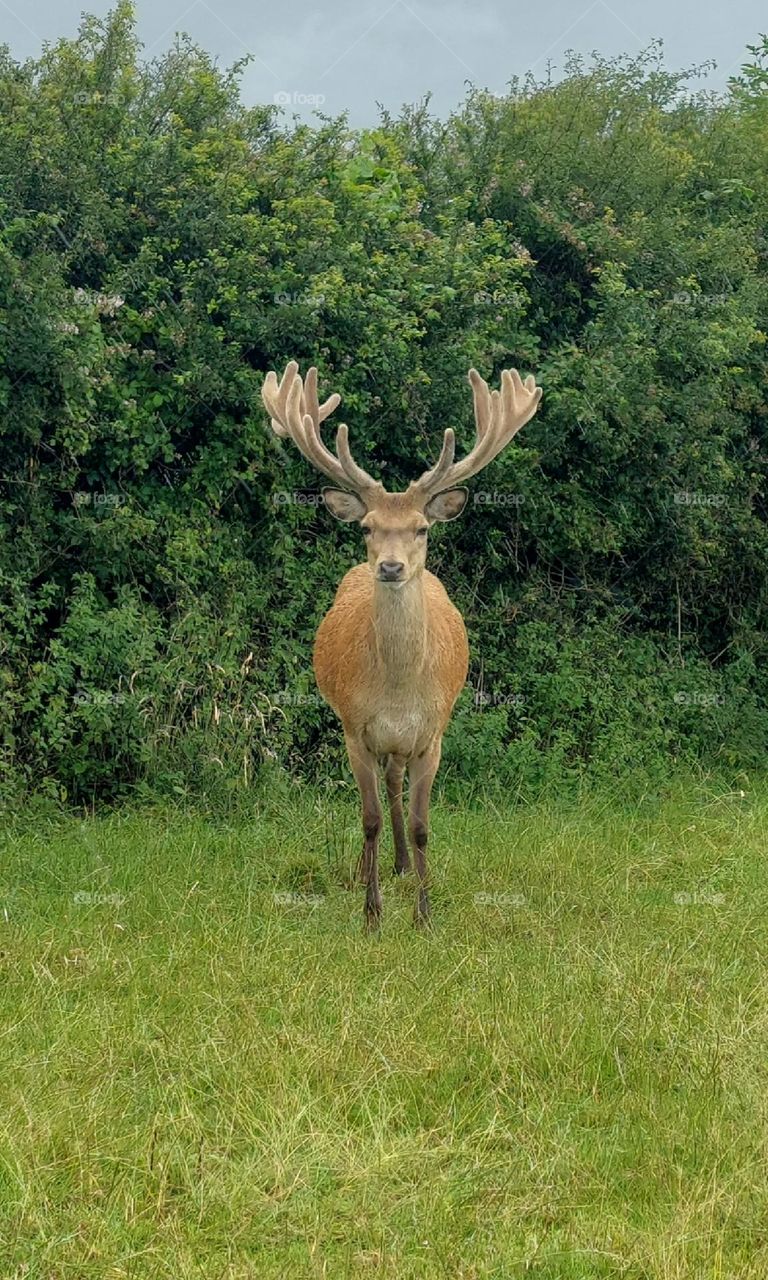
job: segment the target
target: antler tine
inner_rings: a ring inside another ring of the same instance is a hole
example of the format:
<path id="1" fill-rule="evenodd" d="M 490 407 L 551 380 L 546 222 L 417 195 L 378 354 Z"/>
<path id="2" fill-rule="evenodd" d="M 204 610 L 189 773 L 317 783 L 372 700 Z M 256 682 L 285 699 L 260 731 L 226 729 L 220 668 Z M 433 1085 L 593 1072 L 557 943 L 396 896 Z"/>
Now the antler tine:
<path id="1" fill-rule="evenodd" d="M 336 450 L 343 469 L 348 479 L 348 483 L 358 491 L 372 487 L 382 489 L 380 483 L 373 480 L 370 475 L 356 464 L 351 454 L 348 441 L 348 429 L 346 424 L 340 424 L 336 438 Z"/>
<path id="2" fill-rule="evenodd" d="M 298 369 L 296 361 L 291 361 L 287 365 L 280 383 L 278 383 L 276 372 L 271 371 L 267 374 L 262 387 L 262 399 L 270 415 L 272 429 L 280 438 L 285 438 L 289 433 L 285 420 L 286 409 L 288 396 Z"/>
<path id="3" fill-rule="evenodd" d="M 438 485 L 453 464 L 455 449 L 455 434 L 452 428 L 445 429 L 443 445 L 437 462 L 434 467 L 423 475 L 419 481 L 412 483 L 411 488 L 422 487 L 429 487 L 431 492 L 434 486 Z M 434 488 L 434 492 L 440 492 L 439 488 Z"/>
<path id="4" fill-rule="evenodd" d="M 279 437 L 292 439 L 303 456 L 323 474 L 344 487 L 359 492 L 382 487 L 355 463 L 349 450 L 346 426 L 342 424 L 337 435 L 337 449 L 339 456 L 334 456 L 323 442 L 320 431 L 320 425 L 340 403 L 340 396 L 335 392 L 320 406 L 317 393 L 317 370 L 314 366 L 309 369 L 304 383 L 298 372 L 298 362 L 289 361 L 279 384 L 275 371 L 268 372 L 262 386 L 262 398 L 271 419 L 272 428 Z"/>
<path id="5" fill-rule="evenodd" d="M 487 384 L 480 376 L 474 368 L 469 371 L 468 378 L 472 387 L 477 439 L 483 439 L 491 422 L 491 408 L 492 398 Z"/>
<path id="6" fill-rule="evenodd" d="M 317 368 L 313 366 L 308 369 L 304 384 L 306 410 L 319 426 L 335 409 L 341 401 L 339 393 L 332 393 L 323 404 L 319 406 L 317 391 Z"/>
<path id="7" fill-rule="evenodd" d="M 452 430 L 446 431 L 442 450 L 436 465 L 411 484 L 410 491 L 429 497 L 461 483 L 475 475 L 493 459 L 536 412 L 542 393 L 531 374 L 523 382 L 517 370 L 504 370 L 501 375 L 501 389 L 492 391 L 474 368 L 469 371 L 468 378 L 472 387 L 476 427 L 476 441 L 470 453 L 458 462 L 453 461 L 454 439 Z"/>

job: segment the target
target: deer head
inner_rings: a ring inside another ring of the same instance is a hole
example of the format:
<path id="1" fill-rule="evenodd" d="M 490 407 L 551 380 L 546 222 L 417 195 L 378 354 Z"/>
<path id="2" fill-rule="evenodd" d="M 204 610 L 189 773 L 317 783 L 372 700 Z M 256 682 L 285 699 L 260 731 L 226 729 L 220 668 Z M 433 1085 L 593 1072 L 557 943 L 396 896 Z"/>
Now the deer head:
<path id="1" fill-rule="evenodd" d="M 467 375 L 473 391 L 477 438 L 471 452 L 458 462 L 454 461 L 455 434 L 447 428 L 438 462 L 402 493 L 388 494 L 382 485 L 356 464 L 350 452 L 347 425 L 338 425 L 335 456 L 321 439 L 320 425 L 340 403 L 340 396 L 334 392 L 321 406 L 317 393 L 317 370 L 312 366 L 302 382 L 296 361 L 290 361 L 279 384 L 274 370 L 267 374 L 262 389 L 262 397 L 276 435 L 291 438 L 304 457 L 341 488 L 323 488 L 323 498 L 329 510 L 341 521 L 360 523 L 366 542 L 369 564 L 378 582 L 398 588 L 413 578 L 424 569 L 428 530 L 435 521 L 452 521 L 463 512 L 469 494 L 462 484 L 483 469 L 536 413 L 542 392 L 531 375 L 524 382 L 516 370 L 502 371 L 501 390 L 491 390 L 474 368 Z"/>

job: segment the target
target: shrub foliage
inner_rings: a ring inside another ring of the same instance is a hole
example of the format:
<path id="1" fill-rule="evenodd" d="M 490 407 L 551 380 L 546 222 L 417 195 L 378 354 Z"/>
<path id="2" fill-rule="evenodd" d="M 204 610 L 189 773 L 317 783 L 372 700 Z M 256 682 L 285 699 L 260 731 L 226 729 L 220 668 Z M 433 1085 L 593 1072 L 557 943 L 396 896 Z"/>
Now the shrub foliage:
<path id="1" fill-rule="evenodd" d="M 637 59 L 569 61 L 560 83 L 512 82 L 505 98 L 473 90 L 451 119 L 434 119 L 426 102 L 365 131 L 322 117 L 311 127 L 241 103 L 237 79 L 184 39 L 158 62 L 142 62 L 130 4 L 121 4 L 106 21 L 85 20 L 79 36 L 22 65 L 0 53 L 0 754 L 4 787 L 46 789 L 78 801 L 147 793 L 246 788 L 268 761 L 307 776 L 333 777 L 340 765 L 339 737 L 315 692 L 309 660 L 313 632 L 343 572 L 361 555 L 358 532 L 337 526 L 314 502 L 318 482 L 299 457 L 270 438 L 258 393 L 264 371 L 292 359 L 319 364 L 322 385 L 341 392 L 357 455 L 394 486 L 432 461 L 446 424 L 471 439 L 470 364 L 492 380 L 508 364 L 536 374 L 546 390 L 541 413 L 478 481 L 465 520 L 432 537 L 431 563 L 466 614 L 473 666 L 447 745 L 448 778 L 534 788 L 572 776 L 665 771 L 674 759 L 749 771 L 768 756 L 765 602 L 768 575 L 766 365 L 768 80 L 766 46 L 757 47 L 725 96 L 692 93 L 653 48 Z"/>

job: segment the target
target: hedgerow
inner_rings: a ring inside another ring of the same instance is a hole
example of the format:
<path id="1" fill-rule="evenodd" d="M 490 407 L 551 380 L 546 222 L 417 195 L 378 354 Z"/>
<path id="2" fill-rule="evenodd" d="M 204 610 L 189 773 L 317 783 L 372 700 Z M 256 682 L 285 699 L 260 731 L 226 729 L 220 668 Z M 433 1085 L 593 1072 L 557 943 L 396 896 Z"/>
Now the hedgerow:
<path id="1" fill-rule="evenodd" d="M 323 118 L 311 127 L 241 102 L 237 79 L 183 38 L 159 62 L 143 62 L 129 3 L 104 20 L 86 19 L 79 35 L 20 65 L 4 50 L 0 66 L 0 787 L 92 801 L 135 795 L 247 790 L 265 767 L 312 779 L 338 776 L 340 736 L 315 691 L 310 665 L 312 634 L 343 572 L 362 555 L 358 533 L 335 524 L 316 503 L 317 476 L 270 435 L 258 392 L 264 372 L 291 359 L 319 365 L 322 387 L 339 391 L 359 460 L 395 486 L 432 461 L 446 424 L 471 439 L 470 365 L 492 380 L 509 364 L 536 375 L 546 391 L 540 414 L 474 485 L 465 519 L 432 537 L 431 561 L 468 619 L 472 670 L 446 746 L 446 776 L 462 788 L 482 780 L 531 789 L 577 776 L 665 775 L 674 762 L 748 773 L 768 762 L 765 608 L 768 571 L 766 386 L 768 77 L 765 45 L 752 49 L 743 73 L 721 97 L 691 92 L 652 49 L 636 59 L 569 61 L 560 83 L 514 82 L 503 99 L 474 90 L 451 118 L 436 120 L 425 103 L 363 131 Z"/>

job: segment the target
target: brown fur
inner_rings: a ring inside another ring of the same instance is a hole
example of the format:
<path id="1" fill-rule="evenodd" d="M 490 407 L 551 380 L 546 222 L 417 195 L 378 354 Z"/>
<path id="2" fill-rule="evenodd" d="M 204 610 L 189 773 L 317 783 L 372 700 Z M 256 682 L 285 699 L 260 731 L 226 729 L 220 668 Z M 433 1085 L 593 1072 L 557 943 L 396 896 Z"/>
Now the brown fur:
<path id="1" fill-rule="evenodd" d="M 387 793 L 395 842 L 395 872 L 402 874 L 410 869 L 403 808 L 403 780 L 408 769 L 411 786 L 408 827 L 418 880 L 416 920 L 423 923 L 429 916 L 426 859 L 428 809 L 432 783 L 439 764 L 442 736 L 468 673 L 468 645 L 464 621 L 437 577 L 425 569 L 427 533 L 432 518 L 446 518 L 464 507 L 464 493 L 441 501 L 440 516 L 424 514 L 430 509 L 411 495 L 377 492 L 366 501 L 334 490 L 325 490 L 326 503 L 340 518 L 359 520 L 366 540 L 369 560 L 346 573 L 331 608 L 319 627 L 314 648 L 314 667 L 319 688 L 342 721 L 349 760 L 361 792 L 365 838 L 361 869 L 366 883 L 366 920 L 375 926 L 382 909 L 378 881 L 378 840 L 381 828 L 377 767 L 384 762 Z M 383 566 L 397 567 L 396 581 L 381 581 Z"/>
<path id="2" fill-rule="evenodd" d="M 524 383 L 515 369 L 501 373 L 501 390 L 491 392 L 476 370 L 470 370 L 476 421 L 476 443 L 465 459 L 454 463 L 455 437 L 447 428 L 438 462 L 403 493 L 390 494 L 352 459 L 345 423 L 338 427 L 335 456 L 322 441 L 321 424 L 340 403 L 336 393 L 320 405 L 314 366 L 302 382 L 296 361 L 290 361 L 279 383 L 273 370 L 267 374 L 261 393 L 276 435 L 291 438 L 305 458 L 342 488 L 324 490 L 325 505 L 343 522 L 360 522 L 369 558 L 345 574 L 332 607 L 319 627 L 314 648 L 314 667 L 320 691 L 341 719 L 350 764 L 361 793 L 364 837 L 361 871 L 366 887 L 365 913 L 368 925 L 378 924 L 382 905 L 378 879 L 378 844 L 382 823 L 378 791 L 378 767 L 383 762 L 395 844 L 395 871 L 404 874 L 410 866 L 403 807 L 403 780 L 407 768 L 410 786 L 408 829 L 417 878 L 416 921 L 425 922 L 429 915 L 426 854 L 430 793 L 440 760 L 442 736 L 468 672 L 468 644 L 463 620 L 437 577 L 425 569 L 427 534 L 433 522 L 457 519 L 466 505 L 467 491 L 456 486 L 482 469 L 535 413 L 542 392 L 531 375 Z"/>
<path id="3" fill-rule="evenodd" d="M 397 592 L 376 581 L 368 563 L 350 569 L 340 584 L 333 605 L 319 627 L 314 650 L 314 666 L 319 690 L 341 719 L 346 733 L 360 738 L 377 758 L 393 754 L 408 760 L 424 752 L 444 732 L 454 704 L 467 678 L 468 646 L 464 621 L 437 577 L 425 569 Z"/>

